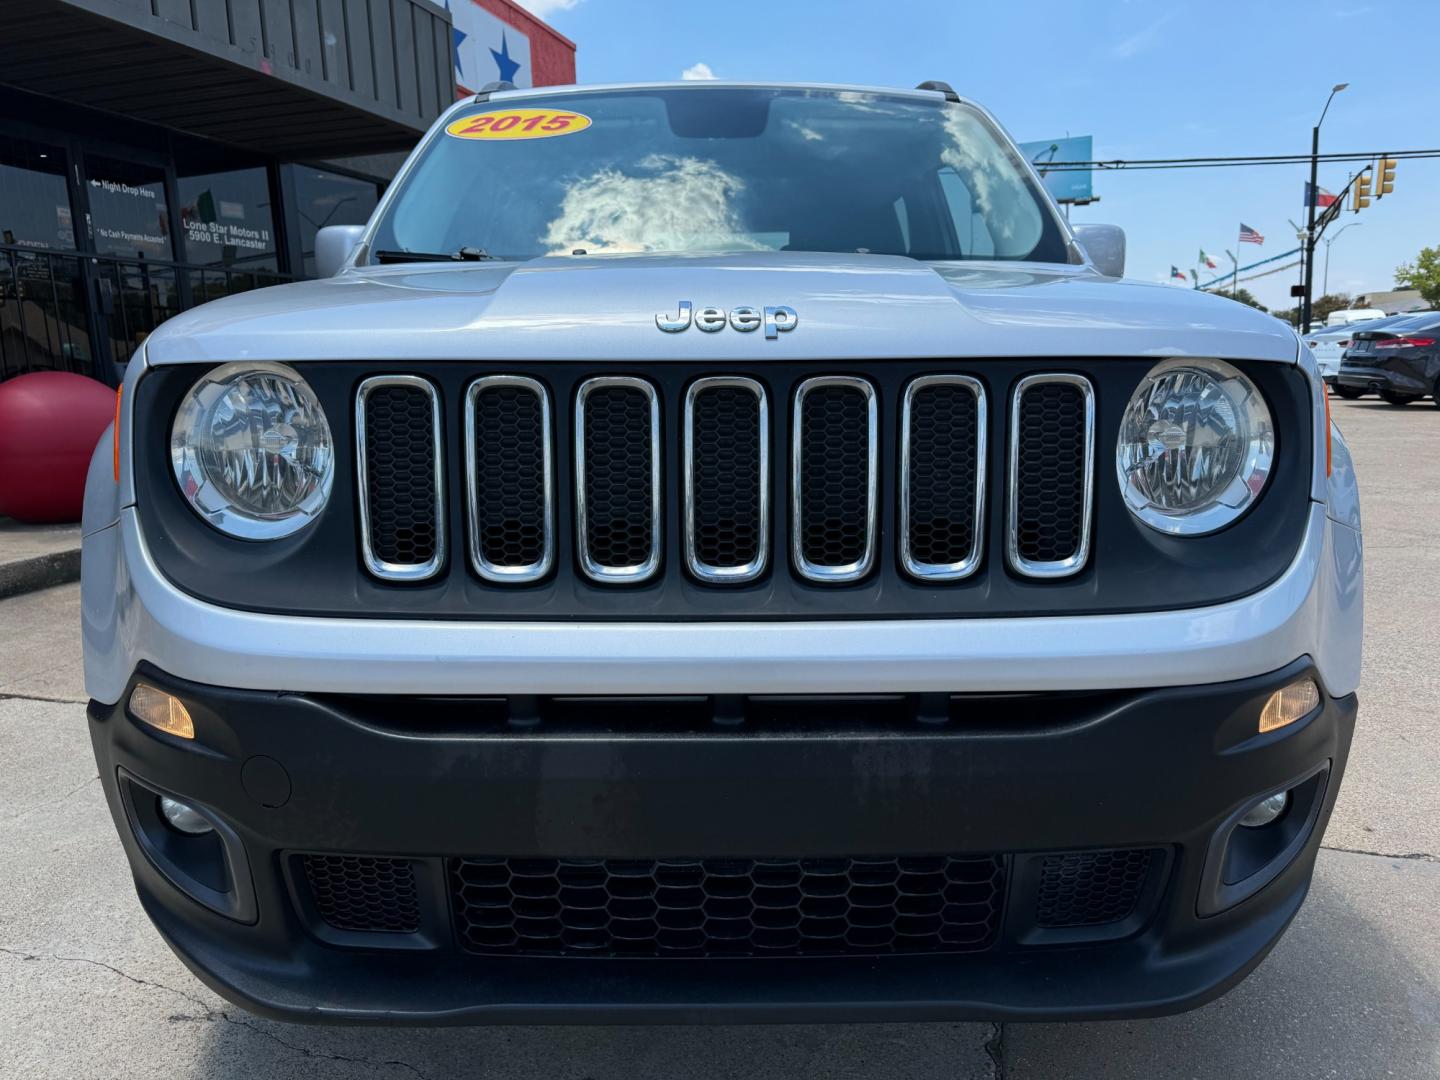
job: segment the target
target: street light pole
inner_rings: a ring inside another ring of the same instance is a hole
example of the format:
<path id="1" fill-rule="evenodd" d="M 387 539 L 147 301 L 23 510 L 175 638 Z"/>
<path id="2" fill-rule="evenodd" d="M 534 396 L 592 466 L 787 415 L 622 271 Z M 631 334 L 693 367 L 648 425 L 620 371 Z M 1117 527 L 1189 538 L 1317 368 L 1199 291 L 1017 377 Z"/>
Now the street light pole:
<path id="1" fill-rule="evenodd" d="M 1325 257 L 1325 265 L 1322 289 L 1322 295 L 1328 295 L 1328 266 L 1331 246 L 1348 228 L 1365 224 L 1362 222 L 1351 222 L 1343 226 L 1330 238 L 1323 238 L 1326 246 Z"/>
<path id="2" fill-rule="evenodd" d="M 1348 83 L 1339 83 L 1333 87 L 1318 121 L 1312 130 L 1312 151 L 1310 177 L 1307 202 L 1307 238 L 1305 248 L 1305 262 L 1304 291 L 1300 322 L 1301 332 L 1308 330 L 1312 314 L 1313 267 L 1316 237 L 1315 232 L 1316 206 L 1318 199 L 1318 161 L 1320 128 L 1335 94 L 1347 88 Z"/>

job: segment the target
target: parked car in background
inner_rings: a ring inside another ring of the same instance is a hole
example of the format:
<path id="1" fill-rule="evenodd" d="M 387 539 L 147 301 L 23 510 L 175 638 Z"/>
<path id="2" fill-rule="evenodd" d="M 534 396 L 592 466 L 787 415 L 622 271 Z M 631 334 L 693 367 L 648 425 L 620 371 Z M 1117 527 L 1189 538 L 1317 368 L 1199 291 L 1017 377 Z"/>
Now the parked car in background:
<path id="1" fill-rule="evenodd" d="M 1353 397 L 1368 391 L 1377 392 L 1382 399 L 1393 405 L 1405 405 L 1432 394 L 1440 404 L 1440 313 L 1431 312 L 1388 324 L 1382 328 L 1372 327 L 1356 331 L 1344 351 L 1336 385 L 1337 394 Z"/>
<path id="2" fill-rule="evenodd" d="M 1336 383 L 1343 353 L 1349 346 L 1355 334 L 1361 331 L 1377 330 L 1408 321 L 1425 312 L 1400 314 L 1370 321 L 1331 328 L 1325 328 L 1305 336 L 1305 341 L 1315 358 L 1324 382 L 1342 397 L 1354 399 L 1363 396 L 1365 390 L 1352 387 L 1339 387 Z"/>
<path id="3" fill-rule="evenodd" d="M 1383 310 L 1375 308 L 1356 308 L 1340 310 L 1330 313 L 1326 320 L 1325 327 L 1341 327 L 1383 318 L 1387 316 Z"/>

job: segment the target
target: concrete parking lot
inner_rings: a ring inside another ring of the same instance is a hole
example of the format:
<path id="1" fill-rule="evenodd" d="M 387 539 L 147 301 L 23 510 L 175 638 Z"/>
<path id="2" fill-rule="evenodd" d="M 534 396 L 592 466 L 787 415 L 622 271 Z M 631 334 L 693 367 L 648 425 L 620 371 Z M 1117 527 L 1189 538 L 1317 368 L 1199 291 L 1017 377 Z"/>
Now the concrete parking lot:
<path id="1" fill-rule="evenodd" d="M 0 897 L 0 1076 L 32 1078 L 148 1076 L 224 1078 L 453 1077 L 537 1078 L 668 1077 L 1146 1077 L 1440 1077 L 1440 680 L 1435 674 L 1440 615 L 1440 408 L 1428 403 L 1398 409 L 1369 399 L 1333 405 L 1354 452 L 1363 489 L 1366 541 L 1367 635 L 1359 731 L 1308 904 L 1274 954 L 1235 992 L 1196 1013 L 1161 1020 L 1067 1025 L 922 1025 L 644 1028 L 320 1029 L 261 1021 L 223 1002 L 198 983 L 167 950 L 141 913 L 97 783 L 85 726 L 79 656 L 79 593 L 74 585 L 0 601 Z"/>

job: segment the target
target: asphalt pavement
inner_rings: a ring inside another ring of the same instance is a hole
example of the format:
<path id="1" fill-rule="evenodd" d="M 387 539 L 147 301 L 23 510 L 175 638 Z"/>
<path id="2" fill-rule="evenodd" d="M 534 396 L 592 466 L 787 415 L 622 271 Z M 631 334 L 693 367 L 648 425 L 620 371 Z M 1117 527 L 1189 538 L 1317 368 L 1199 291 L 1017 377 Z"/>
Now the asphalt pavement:
<path id="1" fill-rule="evenodd" d="M 1367 400 L 1333 403 L 1357 458 L 1365 513 L 1367 636 L 1359 731 L 1309 900 L 1278 948 L 1247 981 L 1216 1003 L 1185 1015 L 1156 1020 L 1079 1024 L 926 1024 L 623 1028 L 334 1029 L 281 1024 L 252 1017 L 211 994 L 169 953 L 139 908 L 97 781 L 85 727 L 75 584 L 0 601 L 0 899 L 0 1078 L 149 1077 L 266 1080 L 388 1077 L 591 1078 L 943 1077 L 948 1078 L 1130 1077 L 1198 1079 L 1244 1077 L 1440 1078 L 1440 680 L 1434 674 L 1440 616 L 1440 409 L 1430 403 L 1397 408 Z"/>

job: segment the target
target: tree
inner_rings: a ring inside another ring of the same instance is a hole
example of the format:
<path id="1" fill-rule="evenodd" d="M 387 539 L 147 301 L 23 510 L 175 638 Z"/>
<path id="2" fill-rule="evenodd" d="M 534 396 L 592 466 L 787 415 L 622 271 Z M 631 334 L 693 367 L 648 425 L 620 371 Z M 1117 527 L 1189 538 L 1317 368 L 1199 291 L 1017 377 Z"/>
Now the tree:
<path id="1" fill-rule="evenodd" d="M 1403 264 L 1395 270 L 1395 280 L 1397 287 L 1417 289 L 1423 299 L 1432 307 L 1440 306 L 1440 246 L 1422 248 L 1415 262 Z"/>
<path id="2" fill-rule="evenodd" d="M 1269 311 L 1248 289 L 1240 288 L 1233 292 L 1226 292 L 1222 294 L 1243 304 L 1254 307 L 1263 312 Z"/>
<path id="3" fill-rule="evenodd" d="M 1346 293 L 1338 293 L 1334 294 L 1326 294 L 1315 300 L 1312 306 L 1312 323 L 1323 323 L 1331 313 L 1348 309 L 1353 306 L 1352 297 Z"/>

